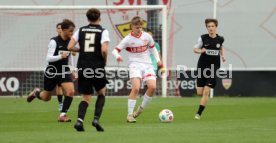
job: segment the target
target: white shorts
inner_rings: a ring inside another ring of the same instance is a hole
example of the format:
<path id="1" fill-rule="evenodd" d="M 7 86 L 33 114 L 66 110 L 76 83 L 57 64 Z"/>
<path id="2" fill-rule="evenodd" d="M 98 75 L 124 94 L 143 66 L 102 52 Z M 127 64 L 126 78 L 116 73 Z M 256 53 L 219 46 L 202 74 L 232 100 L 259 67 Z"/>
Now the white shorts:
<path id="1" fill-rule="evenodd" d="M 141 63 L 135 62 L 131 62 L 129 65 L 129 75 L 130 79 L 136 77 L 140 78 L 144 81 L 151 80 L 156 80 L 156 76 L 154 70 L 154 68 L 152 64 Z"/>

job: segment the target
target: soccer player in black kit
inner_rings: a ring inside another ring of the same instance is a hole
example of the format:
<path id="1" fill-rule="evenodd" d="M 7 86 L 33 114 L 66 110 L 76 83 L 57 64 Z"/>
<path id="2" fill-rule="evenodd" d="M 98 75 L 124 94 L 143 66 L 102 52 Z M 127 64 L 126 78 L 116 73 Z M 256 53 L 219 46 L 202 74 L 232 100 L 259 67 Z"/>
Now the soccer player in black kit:
<path id="1" fill-rule="evenodd" d="M 74 34 L 67 48 L 71 51 L 79 52 L 79 57 L 77 65 L 78 71 L 78 90 L 81 95 L 82 93 L 83 99 L 79 104 L 78 113 L 78 118 L 76 123 L 73 127 L 78 131 L 84 131 L 83 122 L 85 117 L 86 111 L 90 102 L 93 92 L 93 86 L 97 93 L 97 98 L 95 106 L 94 117 L 94 121 L 93 119 L 92 124 L 96 129 L 97 131 L 102 132 L 104 131 L 103 127 L 100 125 L 99 120 L 101 116 L 105 102 L 105 97 L 106 87 L 107 81 L 105 77 L 105 71 L 104 69 L 106 64 L 108 51 L 108 45 L 110 40 L 109 38 L 109 34 L 107 30 L 101 27 L 100 22 L 100 10 L 93 8 L 88 10 L 86 14 L 89 24 L 80 28 Z M 75 44 L 79 43 L 79 48 L 75 48 Z"/>
<path id="2" fill-rule="evenodd" d="M 220 66 L 220 60 L 221 58 L 224 63 L 225 61 L 224 54 L 224 50 L 222 46 L 224 39 L 223 37 L 217 34 L 216 30 L 218 25 L 218 21 L 215 19 L 207 18 L 205 21 L 205 25 L 208 31 L 208 34 L 201 35 L 198 40 L 197 44 L 194 47 L 194 51 L 196 54 L 200 54 L 200 57 L 198 61 L 197 70 L 198 74 L 197 79 L 197 95 L 198 95 L 202 96 L 198 110 L 195 116 L 195 119 L 199 120 L 203 111 L 207 104 L 210 92 L 210 89 L 215 87 L 216 85 L 216 72 L 219 70 Z"/>
<path id="3" fill-rule="evenodd" d="M 56 87 L 56 94 L 59 105 L 59 109 L 58 107 L 59 112 L 61 112 L 63 104 L 63 98 L 62 100 L 63 96 L 63 92 L 60 82 Z M 56 28 L 56 32 L 58 33 L 58 37 L 60 35 L 62 31 L 61 24 L 62 23 L 57 23 Z M 76 53 L 75 52 L 71 52 L 72 56 L 76 56 Z M 70 61 L 72 65 L 74 64 L 72 60 L 74 59 L 71 57 L 71 61 Z M 73 72 L 75 72 L 74 69 Z M 76 73 L 71 73 L 74 74 Z M 73 80 L 75 80 L 74 78 Z"/>
<path id="4" fill-rule="evenodd" d="M 63 104 L 62 99 L 63 101 L 62 97 L 63 99 L 63 93 L 62 88 L 60 84 L 59 83 L 56 87 L 56 94 L 59 105 L 58 111 L 59 110 L 61 112 Z M 61 23 L 58 23 L 56 26 L 56 32 L 58 33 L 58 37 L 60 35 L 62 31 L 61 27 Z"/>
<path id="5" fill-rule="evenodd" d="M 61 122 L 69 122 L 72 120 L 66 116 L 66 114 L 72 102 L 74 93 L 74 86 L 72 81 L 71 72 L 69 67 L 71 59 L 71 55 L 70 51 L 68 51 L 67 47 L 71 37 L 75 28 L 75 25 L 71 20 L 65 19 L 61 22 L 61 27 L 62 31 L 61 32 L 58 36 L 51 38 L 50 42 L 48 46 L 48 50 L 46 60 L 48 63 L 47 67 L 44 73 L 44 91 L 40 91 L 40 89 L 35 87 L 34 91 L 30 93 L 30 94 L 27 98 L 27 102 L 29 102 L 33 101 L 33 99 L 37 98 L 44 101 L 48 101 L 51 99 L 52 91 L 55 89 L 56 85 L 60 84 L 63 89 L 65 93 L 65 97 L 63 103 L 62 109 L 59 118 L 58 116 L 58 121 Z"/>

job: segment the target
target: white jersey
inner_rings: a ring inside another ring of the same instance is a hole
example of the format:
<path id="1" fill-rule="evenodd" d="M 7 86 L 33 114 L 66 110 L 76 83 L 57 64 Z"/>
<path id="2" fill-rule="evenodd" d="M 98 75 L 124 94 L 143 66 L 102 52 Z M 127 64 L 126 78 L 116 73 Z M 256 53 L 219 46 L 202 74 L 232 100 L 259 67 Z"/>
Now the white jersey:
<path id="1" fill-rule="evenodd" d="M 119 52 L 123 49 L 127 49 L 125 50 L 129 53 L 128 60 L 129 62 L 133 62 L 146 63 L 151 64 L 152 62 L 150 56 L 150 50 L 147 48 L 154 48 L 155 46 L 154 40 L 153 40 L 152 36 L 145 32 L 140 32 L 142 33 L 138 36 L 135 36 L 131 33 L 124 38 L 116 48 L 118 51 Z"/>

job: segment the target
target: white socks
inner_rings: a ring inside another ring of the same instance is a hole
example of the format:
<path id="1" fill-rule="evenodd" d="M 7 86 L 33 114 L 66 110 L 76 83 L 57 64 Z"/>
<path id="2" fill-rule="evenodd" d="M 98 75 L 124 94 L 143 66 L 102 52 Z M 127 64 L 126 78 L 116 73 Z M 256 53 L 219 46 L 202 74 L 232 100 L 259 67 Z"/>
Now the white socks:
<path id="1" fill-rule="evenodd" d="M 148 96 L 145 92 L 144 98 L 143 96 L 143 100 L 141 106 L 144 110 L 146 106 L 152 101 L 152 97 Z"/>
<path id="2" fill-rule="evenodd" d="M 133 110 L 134 110 L 136 104 L 136 100 L 128 99 L 128 115 L 129 115 L 133 114 Z"/>
<path id="3" fill-rule="evenodd" d="M 128 115 L 134 114 L 133 113 L 136 103 L 136 100 L 128 99 Z M 152 97 L 148 96 L 145 92 L 144 98 L 143 96 L 143 100 L 141 106 L 143 109 L 152 101 Z"/>
<path id="4" fill-rule="evenodd" d="M 60 117 L 65 116 L 67 114 L 64 112 L 63 111 L 60 115 Z"/>
<path id="5" fill-rule="evenodd" d="M 76 119 L 81 122 L 82 122 L 84 121 L 80 118 Z"/>

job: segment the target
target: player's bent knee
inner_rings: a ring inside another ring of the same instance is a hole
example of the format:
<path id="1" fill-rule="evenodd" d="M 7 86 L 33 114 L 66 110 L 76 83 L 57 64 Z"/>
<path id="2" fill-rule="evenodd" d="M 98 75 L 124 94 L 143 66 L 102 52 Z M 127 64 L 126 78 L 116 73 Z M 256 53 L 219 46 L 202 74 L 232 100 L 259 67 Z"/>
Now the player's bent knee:
<path id="1" fill-rule="evenodd" d="M 153 91 L 153 93 L 156 89 L 156 86 L 154 85 L 150 85 L 152 86 L 148 86 L 148 90 Z"/>

